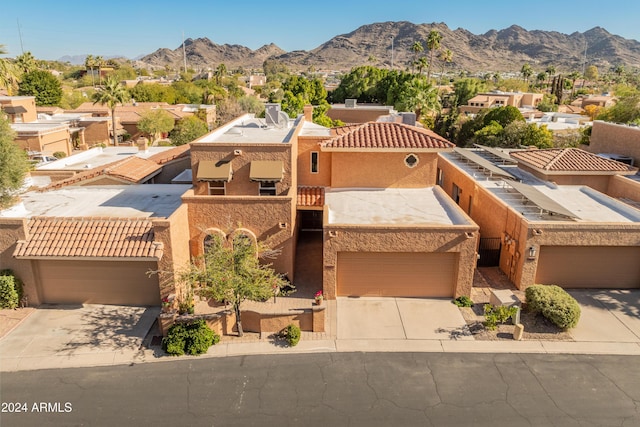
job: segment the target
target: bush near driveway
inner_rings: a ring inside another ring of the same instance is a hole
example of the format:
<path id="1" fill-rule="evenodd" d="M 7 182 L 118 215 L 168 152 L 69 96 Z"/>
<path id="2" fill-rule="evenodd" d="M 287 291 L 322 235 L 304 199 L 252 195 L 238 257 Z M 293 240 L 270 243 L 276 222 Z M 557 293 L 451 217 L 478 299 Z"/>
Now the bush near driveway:
<path id="1" fill-rule="evenodd" d="M 546 318 L 562 329 L 568 329 L 576 326 L 580 318 L 581 312 L 579 305 L 575 299 L 559 286 L 553 285 L 534 285 L 527 288 L 525 293 L 527 308 L 532 311 L 541 313 Z"/>
<path id="2" fill-rule="evenodd" d="M 208 327 L 206 323 L 202 318 L 189 323 L 182 323 L 174 324 L 169 330 L 167 336 L 163 340 L 163 349 L 168 353 L 174 355 L 184 355 L 182 354 L 198 355 L 206 353 L 209 347 L 219 342 L 220 336 Z"/>
<path id="3" fill-rule="evenodd" d="M 0 271 L 0 308 L 5 308 L 14 309 L 18 307 L 20 298 L 20 282 L 7 270 Z"/>

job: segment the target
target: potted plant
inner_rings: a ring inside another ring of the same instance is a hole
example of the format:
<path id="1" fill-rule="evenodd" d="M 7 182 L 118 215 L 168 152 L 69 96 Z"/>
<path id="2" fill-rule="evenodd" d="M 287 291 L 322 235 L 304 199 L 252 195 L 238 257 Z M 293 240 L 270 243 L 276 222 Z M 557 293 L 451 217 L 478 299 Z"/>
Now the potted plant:
<path id="1" fill-rule="evenodd" d="M 324 297 L 323 295 L 323 291 L 321 290 L 320 290 L 316 292 L 314 296 L 315 304 L 317 305 L 321 305 Z"/>

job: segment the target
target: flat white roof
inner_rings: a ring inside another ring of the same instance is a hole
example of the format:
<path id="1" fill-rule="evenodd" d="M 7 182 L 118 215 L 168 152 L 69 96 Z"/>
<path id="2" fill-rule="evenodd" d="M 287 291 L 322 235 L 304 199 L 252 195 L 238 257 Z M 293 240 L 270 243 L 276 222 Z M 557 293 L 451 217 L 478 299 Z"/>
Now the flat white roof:
<path id="1" fill-rule="evenodd" d="M 331 137 L 331 129 L 311 122 L 305 122 L 299 135 L 302 136 L 318 136 Z"/>
<path id="2" fill-rule="evenodd" d="M 155 154 L 175 148 L 176 147 L 150 147 L 145 151 L 140 151 L 135 147 L 108 147 L 104 148 L 98 147 L 77 153 L 50 163 L 44 164 L 36 169 L 42 171 L 68 170 L 77 171 L 87 170 L 92 168 L 101 166 L 133 156 L 147 158 Z"/>
<path id="3" fill-rule="evenodd" d="M 476 183 L 482 186 L 520 213 L 529 221 L 560 221 L 583 222 L 640 222 L 640 212 L 626 204 L 585 186 L 579 185 L 557 185 L 541 180 L 529 173 L 513 165 L 505 165 L 494 163 L 494 165 L 509 172 L 522 182 L 531 186 L 574 214 L 578 218 L 572 219 L 557 215 L 542 214 L 533 202 L 529 201 L 516 191 L 510 188 L 500 179 L 491 179 L 485 174 L 459 158 L 453 153 L 439 153 L 475 179 Z M 472 150 L 480 155 L 482 150 Z"/>
<path id="4" fill-rule="evenodd" d="M 205 143 L 238 144 L 247 143 L 290 143 L 295 127 L 300 119 L 290 120 L 277 126 L 267 124 L 265 119 L 255 118 L 253 114 L 247 114 L 236 119 L 217 129 L 197 140 L 192 144 Z"/>
<path id="5" fill-rule="evenodd" d="M 425 188 L 385 188 L 329 189 L 325 190 L 325 203 L 328 207 L 328 224 L 379 225 L 468 225 L 472 224 L 461 213 L 457 205 L 452 201 L 436 192 L 432 186 Z"/>
<path id="6" fill-rule="evenodd" d="M 11 217 L 28 218 L 36 216 L 69 217 L 97 217 L 124 218 L 169 217 L 182 203 L 181 197 L 192 185 L 151 184 L 144 185 L 100 186 L 68 187 L 58 190 L 46 192 L 29 192 L 21 195 L 21 203 L 9 209 L 0 212 L 0 217 Z"/>

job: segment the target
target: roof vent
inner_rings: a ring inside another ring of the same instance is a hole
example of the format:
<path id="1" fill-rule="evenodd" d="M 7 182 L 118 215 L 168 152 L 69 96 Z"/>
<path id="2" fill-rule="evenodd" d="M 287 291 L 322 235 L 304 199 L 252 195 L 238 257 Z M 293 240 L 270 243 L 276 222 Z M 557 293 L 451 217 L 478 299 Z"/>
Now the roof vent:
<path id="1" fill-rule="evenodd" d="M 345 107 L 348 108 L 356 108 L 357 99 L 345 99 Z"/>
<path id="2" fill-rule="evenodd" d="M 416 114 L 411 112 L 403 112 L 402 114 L 401 112 L 402 119 L 402 123 L 407 125 L 414 126 L 416 125 Z"/>
<path id="3" fill-rule="evenodd" d="M 267 125 L 279 125 L 280 117 L 279 113 L 281 109 L 281 104 L 269 103 L 265 105 L 265 118 Z"/>

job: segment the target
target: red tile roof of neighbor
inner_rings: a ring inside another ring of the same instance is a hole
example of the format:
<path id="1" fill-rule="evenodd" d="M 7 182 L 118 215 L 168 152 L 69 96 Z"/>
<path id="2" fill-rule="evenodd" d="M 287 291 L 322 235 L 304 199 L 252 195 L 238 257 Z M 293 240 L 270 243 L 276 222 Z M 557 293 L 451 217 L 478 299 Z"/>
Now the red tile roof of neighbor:
<path id="1" fill-rule="evenodd" d="M 48 258 L 53 257 L 76 258 L 148 258 L 161 259 L 163 252 L 163 243 L 154 241 L 154 232 L 152 220 L 146 219 L 85 218 L 62 218 L 36 217 L 29 220 L 27 239 L 19 241 L 13 255 L 18 258 Z"/>
<path id="2" fill-rule="evenodd" d="M 604 158 L 589 152 L 575 148 L 567 148 L 563 149 L 537 149 L 518 151 L 513 151 L 509 154 L 519 162 L 535 168 L 551 172 L 599 172 L 622 173 L 634 173 L 638 169 L 622 163 Z"/>
<path id="3" fill-rule="evenodd" d="M 175 159 L 186 157 L 190 155 L 190 144 L 185 144 L 153 155 L 147 158 L 161 165 L 169 162 Z"/>
<path id="4" fill-rule="evenodd" d="M 364 124 L 346 129 L 338 128 L 337 136 L 322 144 L 322 148 L 339 149 L 386 149 L 404 150 L 427 149 L 452 149 L 455 145 L 432 131 L 400 123 L 380 122 L 369 122 Z"/>
<path id="5" fill-rule="evenodd" d="M 324 204 L 324 199 L 325 191 L 324 187 L 313 187 L 299 186 L 297 192 L 297 206 L 318 207 L 322 207 Z"/>

